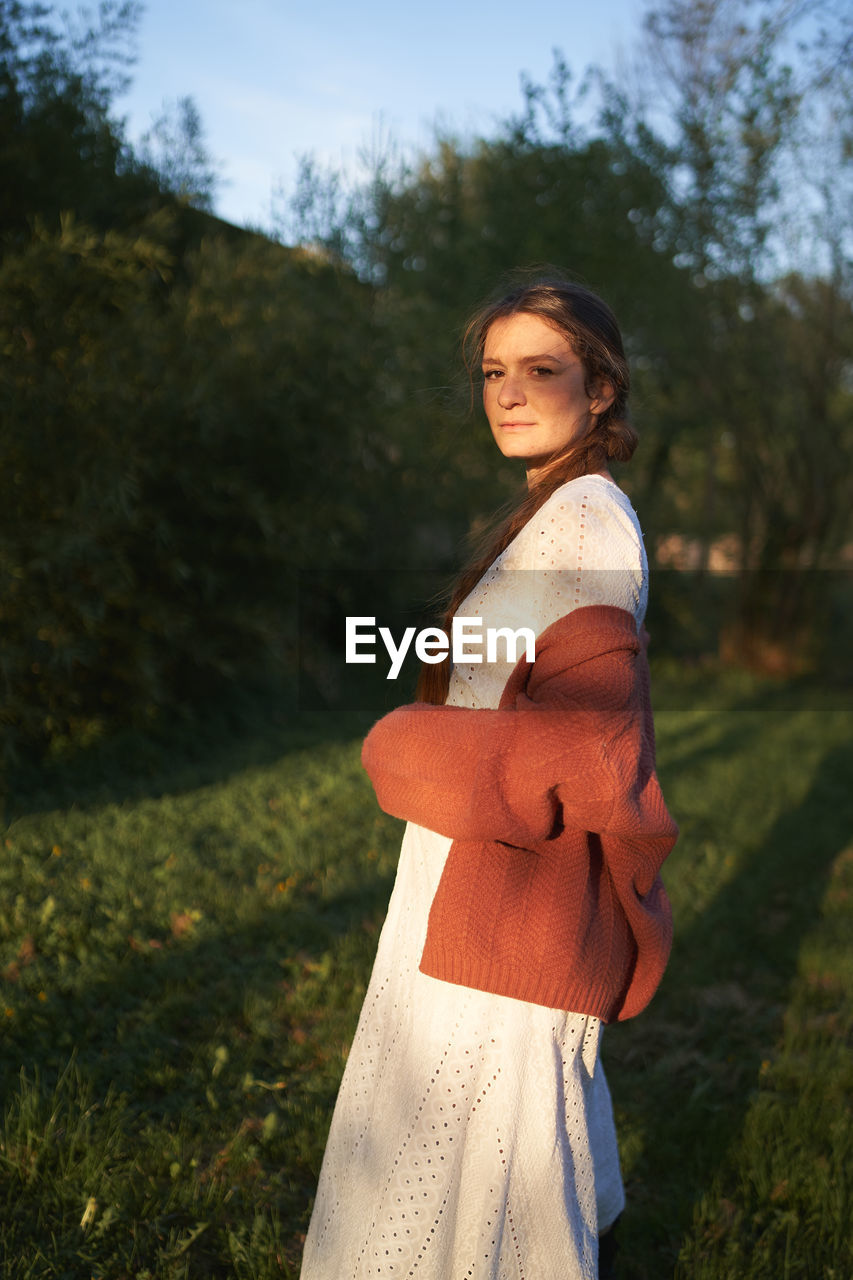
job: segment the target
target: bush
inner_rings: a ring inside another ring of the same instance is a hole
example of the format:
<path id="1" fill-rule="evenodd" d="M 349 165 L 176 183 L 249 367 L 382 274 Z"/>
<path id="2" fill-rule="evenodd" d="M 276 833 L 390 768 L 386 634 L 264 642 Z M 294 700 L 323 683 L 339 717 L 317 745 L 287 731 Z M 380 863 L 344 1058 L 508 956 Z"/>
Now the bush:
<path id="1" fill-rule="evenodd" d="M 177 264 L 169 257 L 169 225 L 160 217 L 138 235 L 100 234 L 66 219 L 58 236 L 39 231 L 25 248 L 7 255 L 0 269 L 0 402 L 5 426 L 0 451 L 0 623 L 2 627 L 0 710 L 6 752 L 79 742 L 119 720 L 146 720 L 164 705 L 190 705 L 224 677 L 291 656 L 294 574 L 303 563 L 344 564 L 366 543 L 365 524 L 384 476 L 372 377 L 372 323 L 369 290 L 314 255 L 288 250 L 254 236 L 230 244 L 211 238 Z"/>

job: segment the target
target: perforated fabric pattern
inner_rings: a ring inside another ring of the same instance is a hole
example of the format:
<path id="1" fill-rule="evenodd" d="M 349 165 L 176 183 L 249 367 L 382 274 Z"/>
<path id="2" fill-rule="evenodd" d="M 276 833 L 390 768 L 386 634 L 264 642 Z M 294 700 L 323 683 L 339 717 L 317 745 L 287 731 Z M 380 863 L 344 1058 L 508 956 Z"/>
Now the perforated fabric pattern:
<path id="1" fill-rule="evenodd" d="M 496 561 L 458 611 L 458 615 L 480 619 L 483 632 L 489 627 L 532 628 L 536 635 L 572 609 L 593 604 L 612 604 L 633 614 L 639 627 L 645 615 L 648 595 L 648 568 L 640 527 L 628 497 L 612 482 L 595 475 L 577 479 L 557 490 Z M 515 656 L 495 663 L 460 662 L 454 668 L 448 702 L 467 706 L 496 706 L 515 663 Z M 499 658 L 507 651 L 498 646 Z M 519 646 L 516 657 L 524 653 Z"/>

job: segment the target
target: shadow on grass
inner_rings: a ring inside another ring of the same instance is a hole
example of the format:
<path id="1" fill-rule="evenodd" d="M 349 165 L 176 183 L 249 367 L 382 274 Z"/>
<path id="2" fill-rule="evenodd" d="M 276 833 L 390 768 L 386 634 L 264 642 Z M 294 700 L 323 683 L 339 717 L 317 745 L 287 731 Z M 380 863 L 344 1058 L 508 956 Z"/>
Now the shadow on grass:
<path id="1" fill-rule="evenodd" d="M 111 1111 L 129 1155 L 115 1173 L 127 1188 L 144 1176 L 152 1214 L 166 1214 L 178 1200 L 191 1223 L 195 1202 L 214 1181 L 223 1184 L 218 1208 L 208 1207 L 222 1228 L 249 1221 L 256 1210 L 272 1213 L 294 1239 L 289 1253 L 299 1255 L 298 1231 L 304 1226 L 352 1028 L 363 996 L 391 886 L 391 874 L 375 876 L 361 888 L 333 895 L 308 890 L 261 912 L 248 924 L 200 927 L 198 935 L 157 941 L 135 939 L 107 977 L 64 991 L 60 979 L 49 992 L 21 1001 L 0 1050 L 0 1077 L 13 1127 L 15 1086 L 21 1073 L 48 1095 L 73 1060 L 76 1076 L 108 1127 Z M 28 1210 L 21 1201 L 17 1212 L 24 1219 Z"/>
<path id="2" fill-rule="evenodd" d="M 59 808 L 85 809 L 98 805 L 177 795 L 226 779 L 240 770 L 272 764 L 283 755 L 320 744 L 363 736 L 376 718 L 369 710 L 330 711 L 298 709 L 288 691 L 273 685 L 253 689 L 231 688 L 219 699 L 194 715 L 165 714 L 160 721 L 144 729 L 126 728 L 76 751 L 70 759 L 22 762 L 8 767 L 0 780 L 0 824 L 10 824 L 19 818 Z"/>
<path id="3" fill-rule="evenodd" d="M 193 1055 L 195 1042 L 203 1041 L 217 1025 L 233 1027 L 239 1038 L 241 1026 L 252 1024 L 251 1000 L 293 990 L 299 971 L 317 972 L 325 991 L 336 949 L 349 935 L 366 937 L 365 954 L 373 952 L 392 886 L 394 872 L 376 873 L 357 887 L 330 894 L 312 879 L 285 898 L 259 910 L 249 923 L 206 920 L 197 925 L 179 920 L 175 936 L 129 937 L 126 952 L 112 960 L 109 976 L 96 978 L 82 987 L 76 969 L 64 984 L 61 970 L 54 975 L 54 988 L 42 992 L 32 1017 L 16 1017 L 5 1026 L 0 1061 L 55 1067 L 66 1061 L 72 1043 L 81 1065 L 89 1061 L 96 1076 L 124 1087 L 130 1082 L 128 1072 L 154 1050 L 184 1065 Z M 342 979 L 340 993 L 343 998 L 360 981 L 358 971 L 337 975 Z M 287 1023 L 273 1019 L 269 1024 L 277 1039 Z M 18 991 L 23 1000 L 31 985 Z M 263 1032 L 264 1017 L 259 1013 L 259 1029 Z"/>
<path id="4" fill-rule="evenodd" d="M 642 1150 L 631 1168 L 619 1274 L 625 1280 L 659 1280 L 673 1274 L 681 1242 L 690 1227 L 694 1205 L 713 1182 L 741 1130 L 763 1059 L 771 1056 L 780 1035 L 790 984 L 796 973 L 800 946 L 819 914 L 833 860 L 849 842 L 853 816 L 849 780 L 853 773 L 852 744 L 828 751 L 802 803 L 778 817 L 765 841 L 747 858 L 704 913 L 677 935 L 667 973 L 651 1008 L 638 1020 L 607 1031 L 605 1060 L 615 1100 L 632 1132 L 641 1134 Z M 725 746 L 725 736 L 707 750 L 716 754 Z M 737 742 L 743 759 L 743 736 Z"/>

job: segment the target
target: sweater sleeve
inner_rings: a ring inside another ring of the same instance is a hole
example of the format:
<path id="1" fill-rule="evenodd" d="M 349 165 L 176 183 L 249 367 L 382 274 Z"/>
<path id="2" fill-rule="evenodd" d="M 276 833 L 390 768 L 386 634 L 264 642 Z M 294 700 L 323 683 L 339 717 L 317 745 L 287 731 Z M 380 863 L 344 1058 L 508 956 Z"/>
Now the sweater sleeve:
<path id="1" fill-rule="evenodd" d="M 377 723 L 365 739 L 362 758 L 383 810 L 458 840 L 496 840 L 526 848 L 567 824 L 589 831 L 635 833 L 644 827 L 643 798 L 651 767 L 643 739 L 643 721 L 637 663 L 644 662 L 633 617 L 621 610 L 601 606 L 575 611 L 545 632 L 534 664 L 519 663 L 499 710 L 415 704 L 396 709 Z M 563 642 L 567 630 L 572 643 Z"/>

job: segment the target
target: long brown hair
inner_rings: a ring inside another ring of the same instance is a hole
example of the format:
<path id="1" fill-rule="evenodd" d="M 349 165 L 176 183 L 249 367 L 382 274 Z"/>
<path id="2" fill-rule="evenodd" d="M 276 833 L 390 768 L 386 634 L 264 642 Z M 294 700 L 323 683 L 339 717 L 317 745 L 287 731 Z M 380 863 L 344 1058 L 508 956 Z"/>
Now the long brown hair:
<path id="1" fill-rule="evenodd" d="M 455 583 L 440 625 L 449 634 L 453 615 L 490 566 L 552 494 L 567 481 L 605 469 L 611 460 L 629 461 L 639 440 L 628 418 L 627 401 L 630 379 L 620 331 L 613 312 L 601 298 L 582 286 L 551 275 L 517 287 L 513 291 L 483 305 L 469 320 L 463 335 L 463 356 L 473 391 L 475 374 L 479 369 L 488 332 L 494 322 L 522 312 L 538 316 L 567 338 L 584 369 L 584 384 L 587 395 L 593 398 L 607 382 L 616 394 L 607 409 L 593 417 L 593 423 L 580 444 L 571 444 L 553 454 L 538 470 L 530 486 L 493 530 L 487 533 L 478 551 Z M 451 666 L 449 654 L 439 664 L 422 664 L 416 695 L 418 700 L 441 705 L 447 700 Z"/>

